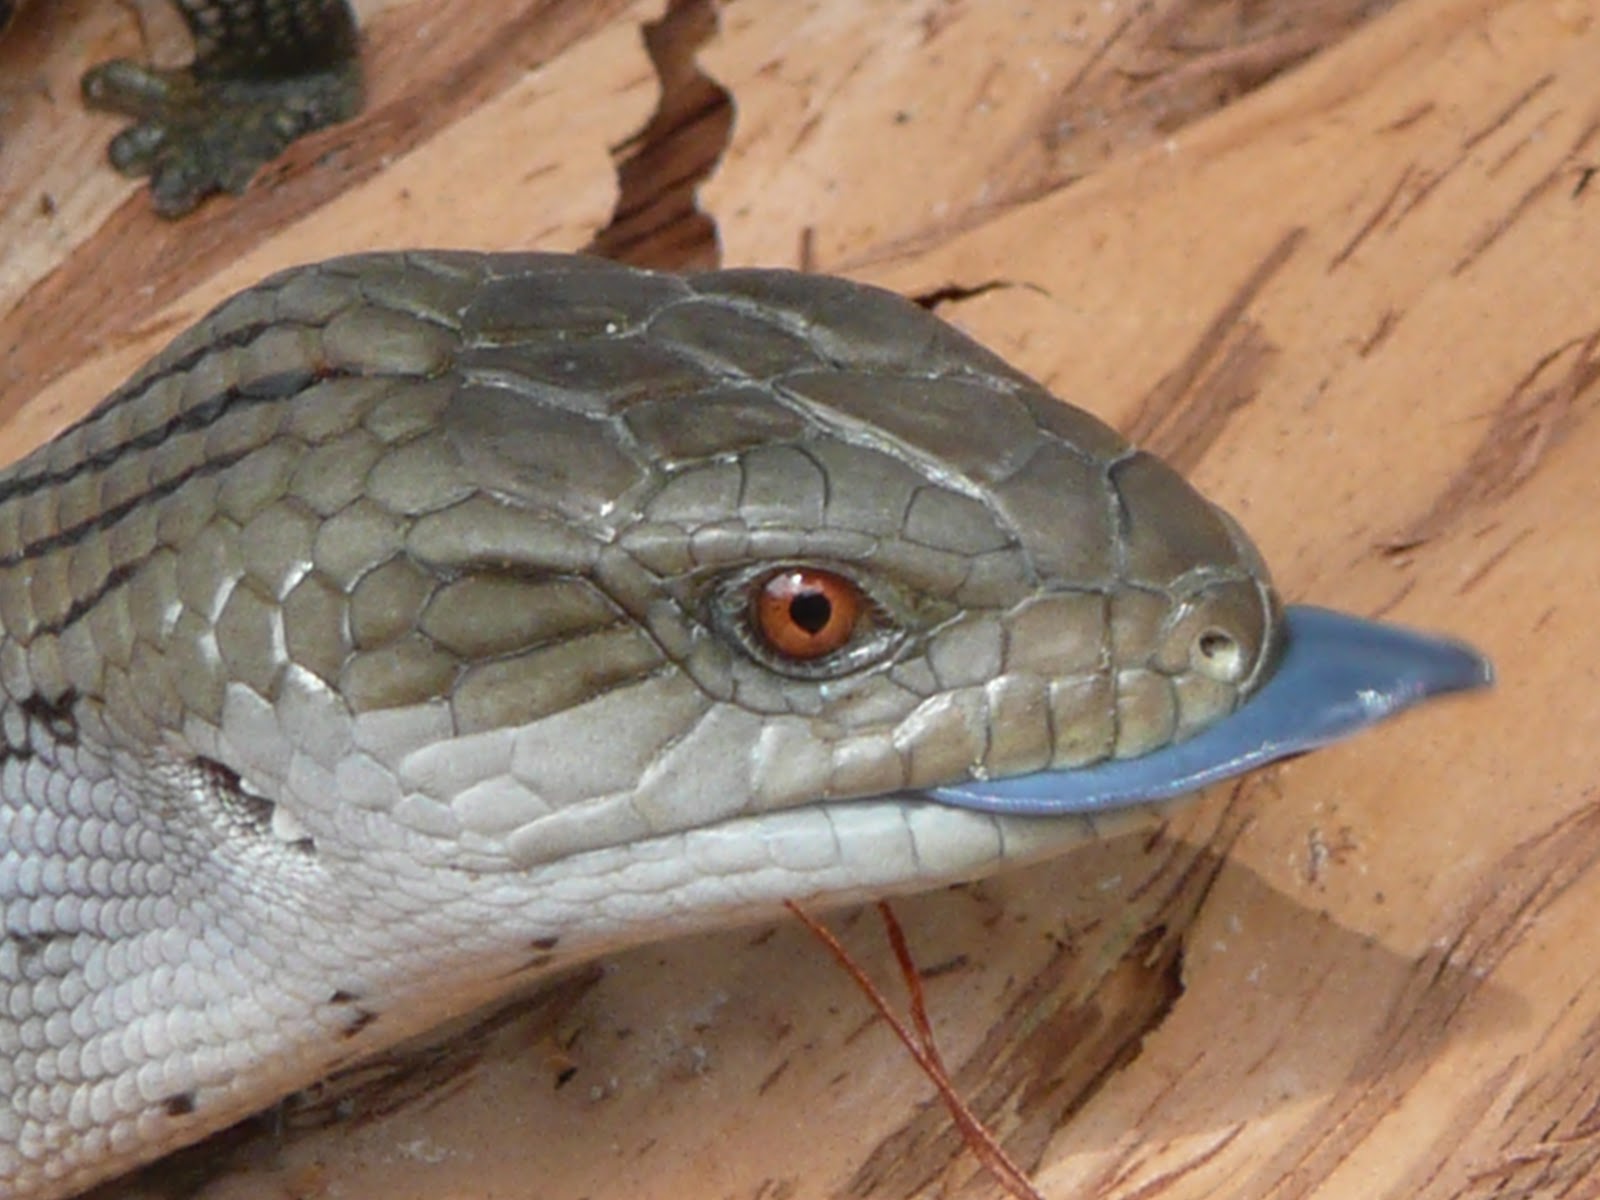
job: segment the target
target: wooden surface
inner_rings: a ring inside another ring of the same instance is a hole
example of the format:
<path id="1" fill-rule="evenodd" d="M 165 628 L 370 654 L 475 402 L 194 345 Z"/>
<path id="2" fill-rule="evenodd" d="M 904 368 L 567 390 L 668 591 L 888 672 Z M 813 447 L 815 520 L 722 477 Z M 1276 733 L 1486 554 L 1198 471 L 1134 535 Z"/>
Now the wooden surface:
<path id="1" fill-rule="evenodd" d="M 138 44 L 120 5 L 39 5 L 0 55 L 0 422 L 14 454 L 81 412 L 183 322 L 273 267 L 342 250 L 411 244 L 577 249 L 596 239 L 640 257 L 687 261 L 716 253 L 684 215 L 694 189 L 725 261 L 841 270 L 913 294 L 1079 403 L 1169 455 L 1254 532 L 1287 596 L 1456 632 L 1488 649 L 1502 673 L 1497 692 L 1413 715 L 1373 735 L 1204 795 L 1151 836 L 1125 838 L 1046 866 L 901 905 L 948 1058 L 975 1105 L 1051 1197 L 1416 1198 L 1600 1195 L 1595 1058 L 1600 1052 L 1600 737 L 1600 415 L 1600 4 L 1595 0 L 1207 3 L 731 0 L 716 13 L 686 5 L 653 63 L 640 36 L 661 3 L 390 2 L 365 5 L 374 101 L 366 116 L 296 149 L 242 201 L 222 200 L 173 229 L 97 162 L 110 121 L 81 112 L 70 82 L 86 62 Z M 989 1196 L 912 1066 L 817 946 L 788 924 L 651 948 L 599 964 L 380 1087 L 310 1102 L 145 1176 L 152 1196 L 200 1182 L 205 1199 L 324 1198 Z M 876 924 L 848 913 L 835 919 L 858 956 L 893 982 Z"/>

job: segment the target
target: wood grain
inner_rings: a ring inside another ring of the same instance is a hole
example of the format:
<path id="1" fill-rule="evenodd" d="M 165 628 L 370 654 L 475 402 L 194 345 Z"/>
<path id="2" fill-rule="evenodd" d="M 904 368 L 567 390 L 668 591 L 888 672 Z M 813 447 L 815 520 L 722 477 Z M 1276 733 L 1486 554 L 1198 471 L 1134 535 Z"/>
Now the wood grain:
<path id="1" fill-rule="evenodd" d="M 652 188 L 696 196 L 727 261 L 843 270 L 918 296 L 1057 390 L 1163 450 L 1253 530 L 1288 596 L 1468 635 L 1496 658 L 1500 687 L 1201 797 L 1160 825 L 1035 869 L 902 905 L 947 1057 L 976 1107 L 1051 1196 L 1348 1200 L 1597 1195 L 1596 1057 L 1600 1049 L 1600 624 L 1600 179 L 1600 5 L 1593 0 L 1409 0 L 1385 4 L 1169 0 L 1165 3 L 728 0 L 711 30 L 647 56 L 641 32 L 665 3 L 395 3 L 364 5 L 375 80 L 371 110 L 298 149 L 243 199 L 218 201 L 175 230 L 98 165 L 106 121 L 80 113 L 65 81 L 129 30 L 111 7 L 62 3 L 2 49 L 0 141 L 0 426 L 14 454 L 80 412 L 182 322 L 270 268 L 341 250 L 406 243 L 578 249 L 605 232 L 618 208 L 617 158 L 639 162 L 623 212 L 647 212 Z M 909 1063 L 817 947 L 786 924 L 684 941 L 608 960 L 389 1081 L 319 1098 L 147 1174 L 130 1197 L 198 1185 L 206 1200 L 322 1198 L 990 1196 Z M 835 924 L 886 980 L 890 958 L 871 920 L 844 913 Z M 704 80 L 730 97 L 731 131 L 713 101 L 663 103 L 661 79 Z"/>

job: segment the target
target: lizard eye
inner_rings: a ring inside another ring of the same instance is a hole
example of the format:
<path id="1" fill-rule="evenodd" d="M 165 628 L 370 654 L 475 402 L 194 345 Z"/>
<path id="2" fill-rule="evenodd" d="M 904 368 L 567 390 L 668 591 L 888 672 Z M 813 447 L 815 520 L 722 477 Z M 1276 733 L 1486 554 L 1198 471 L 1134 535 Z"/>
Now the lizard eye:
<path id="1" fill-rule="evenodd" d="M 815 567 L 799 566 L 779 570 L 754 580 L 750 592 L 749 627 L 769 653 L 789 662 L 809 663 L 840 651 L 849 643 L 869 604 L 858 585 L 838 573 Z"/>
<path id="2" fill-rule="evenodd" d="M 708 595 L 708 614 L 711 626 L 764 669 L 795 680 L 818 682 L 840 679 L 890 660 L 904 647 L 915 629 L 907 620 L 908 603 L 893 582 L 870 574 L 861 577 L 847 567 L 790 561 L 781 565 L 753 565 L 717 577 Z"/>

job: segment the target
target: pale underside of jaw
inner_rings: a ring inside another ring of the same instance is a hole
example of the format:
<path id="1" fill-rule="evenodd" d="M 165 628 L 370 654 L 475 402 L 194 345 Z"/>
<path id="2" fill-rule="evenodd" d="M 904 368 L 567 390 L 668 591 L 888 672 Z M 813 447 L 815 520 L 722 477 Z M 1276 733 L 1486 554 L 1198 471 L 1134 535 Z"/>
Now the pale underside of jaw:
<path id="1" fill-rule="evenodd" d="M 541 916 L 553 927 L 583 928 L 583 955 L 638 942 L 642 929 L 659 936 L 771 917 L 784 899 L 838 906 L 974 880 L 1008 868 L 1055 857 L 1076 847 L 1148 828 L 1161 814 L 1151 806 L 1131 805 L 1113 812 L 1021 817 L 954 807 L 931 801 L 924 793 L 910 792 L 878 797 L 823 802 L 737 818 L 628 844 L 591 851 L 542 866 L 533 876 L 499 875 L 493 887 L 504 890 L 500 901 L 489 903 L 507 910 L 524 908 L 530 886 L 539 892 Z M 567 941 L 566 952 L 579 951 L 577 942 Z"/>

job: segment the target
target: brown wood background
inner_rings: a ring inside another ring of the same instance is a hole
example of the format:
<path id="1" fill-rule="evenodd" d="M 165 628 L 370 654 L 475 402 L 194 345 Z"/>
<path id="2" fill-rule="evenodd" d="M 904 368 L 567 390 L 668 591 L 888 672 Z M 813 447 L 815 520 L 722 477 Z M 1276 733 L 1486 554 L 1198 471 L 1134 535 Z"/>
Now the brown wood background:
<path id="1" fill-rule="evenodd" d="M 74 79 L 87 63 L 141 46 L 126 6 L 60 0 L 33 7 L 0 50 L 0 427 L 15 455 L 80 413 L 175 330 L 231 290 L 291 261 L 375 246 L 600 247 L 638 261 L 802 265 L 852 274 L 914 294 L 1068 396 L 1170 456 L 1254 531 L 1288 596 L 1457 632 L 1489 649 L 1502 672 L 1497 692 L 1415 714 L 1372 736 L 1209 793 L 1148 836 L 1129 836 L 1043 867 L 902 905 L 947 1055 L 976 1106 L 1050 1197 L 1407 1199 L 1600 1196 L 1600 808 L 1600 480 L 1600 3 L 1595 0 L 810 0 L 679 0 L 645 47 L 664 0 L 377 0 L 364 4 L 373 100 L 364 117 L 297 147 L 247 195 L 168 227 L 98 161 L 113 122 L 81 111 Z M 135 1193 L 227 1199 L 991 1196 L 911 1065 L 818 947 L 789 925 L 678 942 L 607 961 L 379 1083 L 314 1098 L 146 1174 Z M 873 920 L 836 918 L 859 957 L 894 982 Z M 181 60 L 183 45 L 152 19 L 155 48 Z"/>

